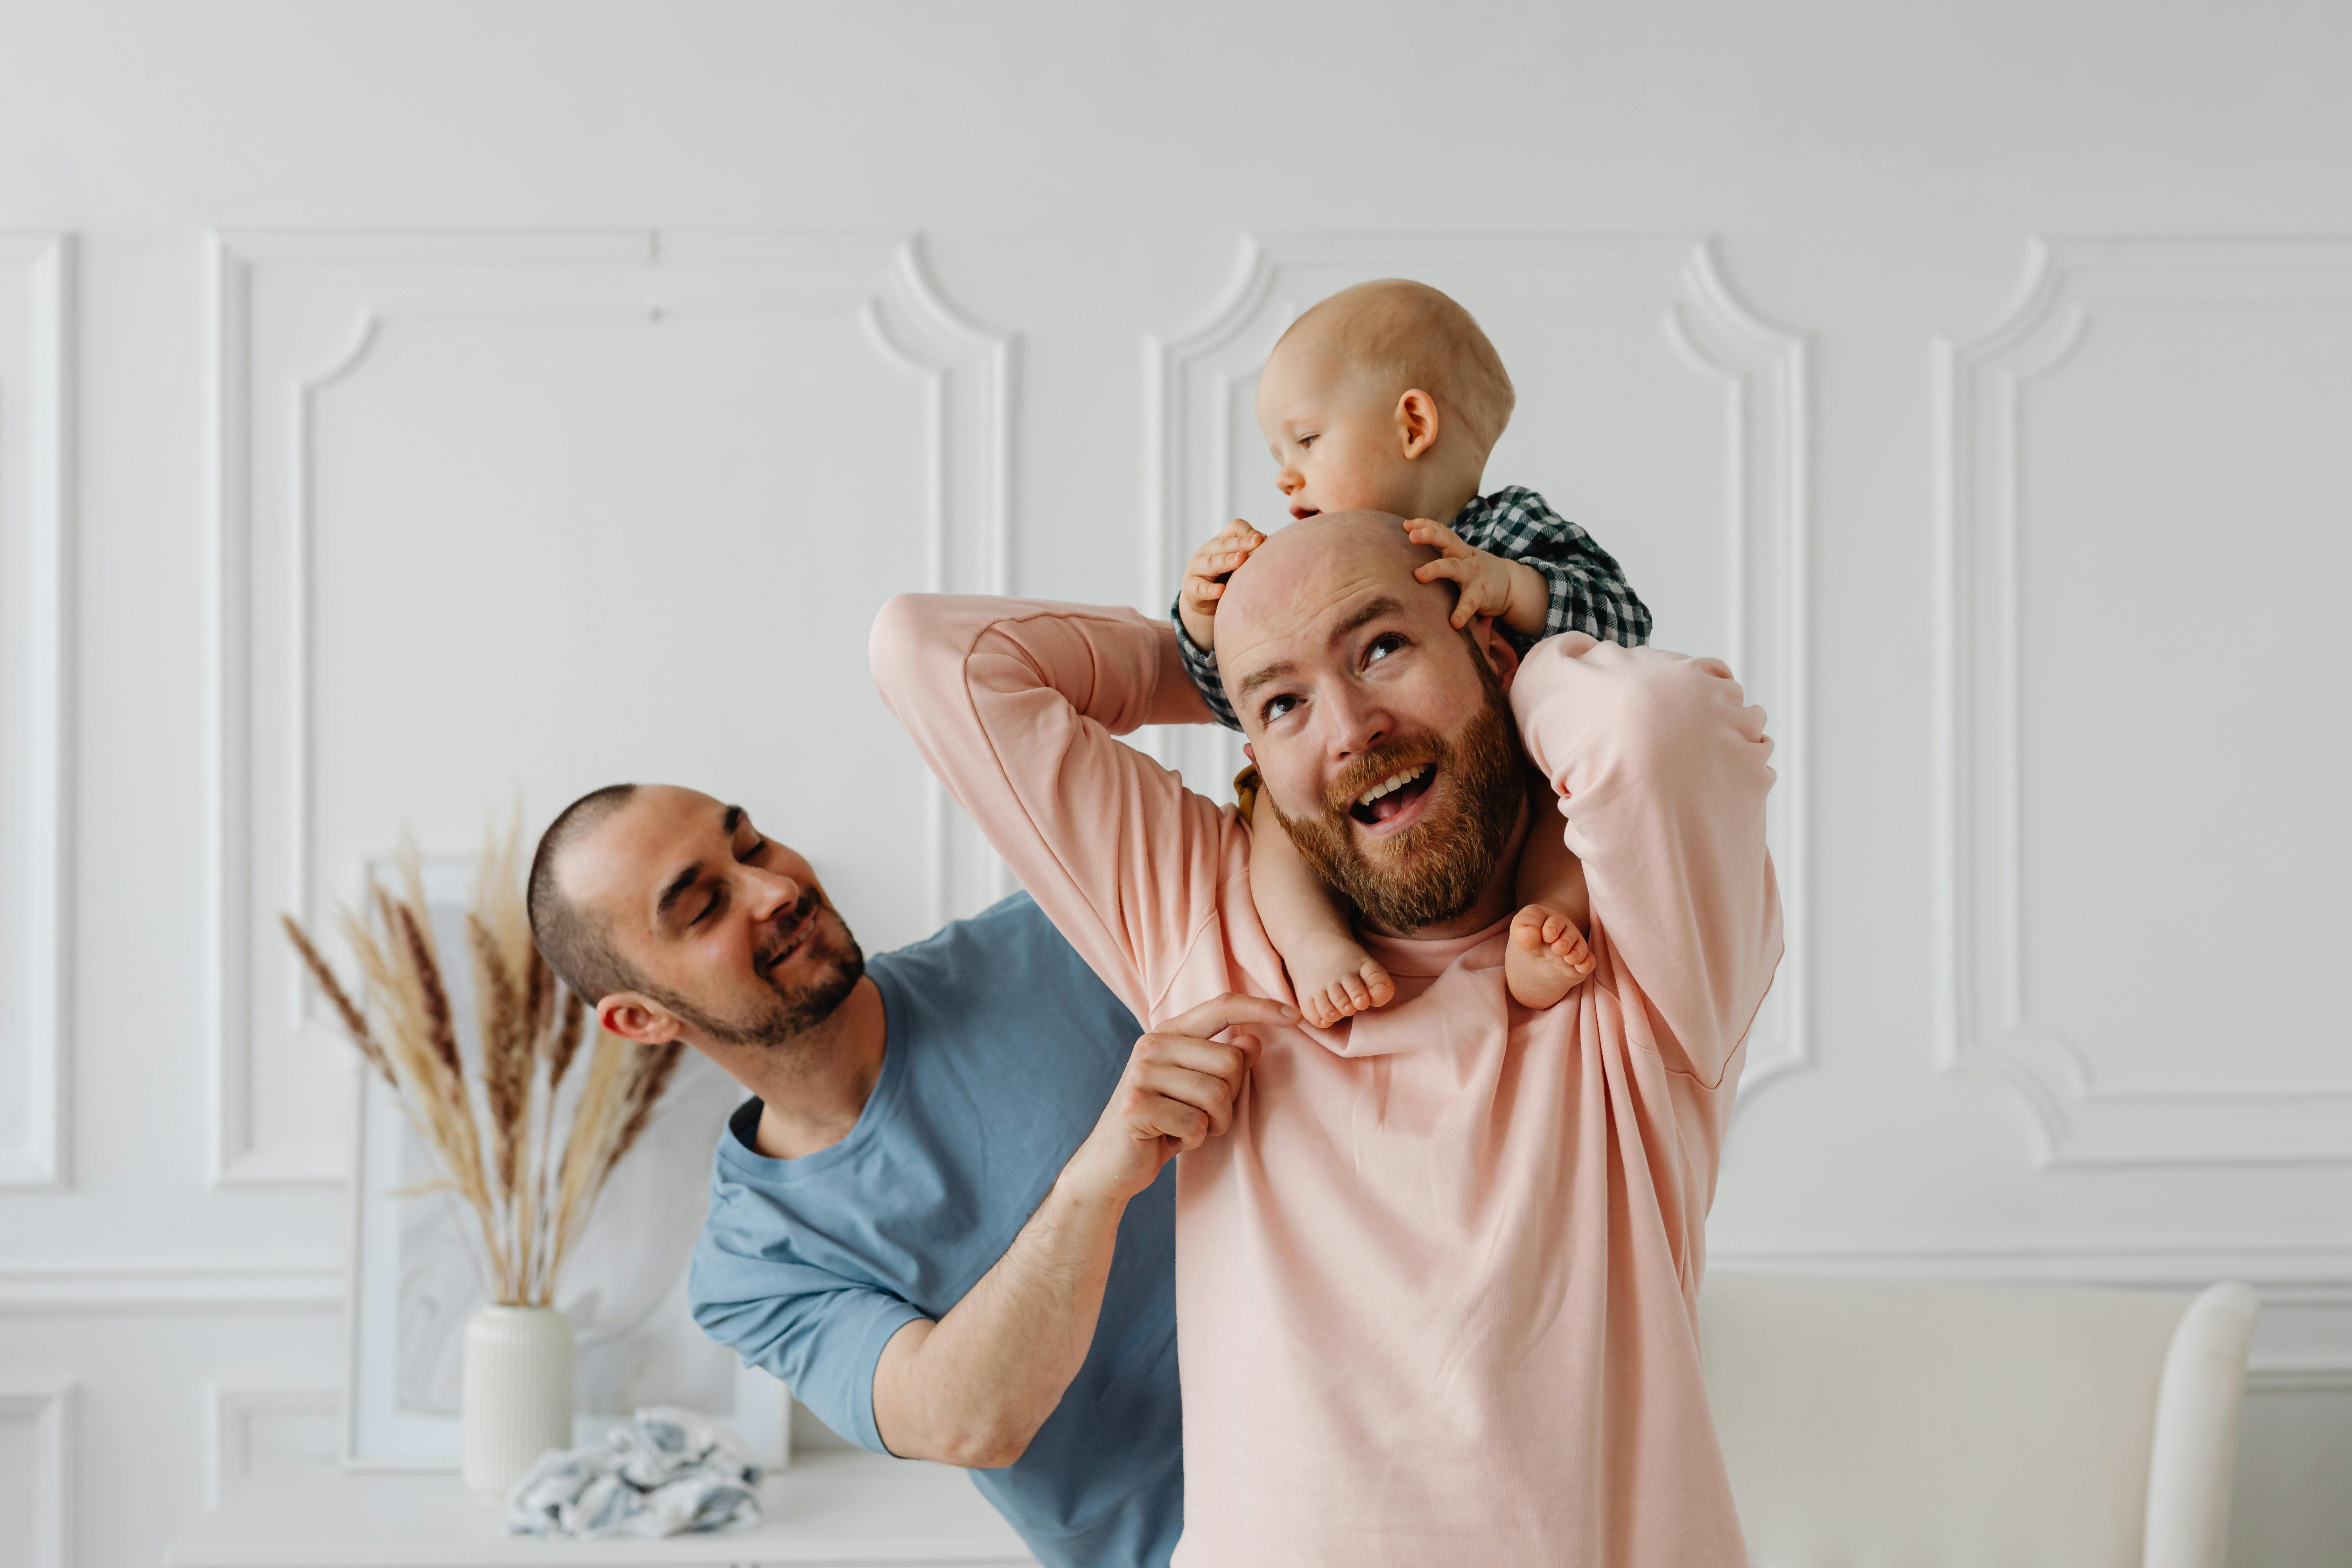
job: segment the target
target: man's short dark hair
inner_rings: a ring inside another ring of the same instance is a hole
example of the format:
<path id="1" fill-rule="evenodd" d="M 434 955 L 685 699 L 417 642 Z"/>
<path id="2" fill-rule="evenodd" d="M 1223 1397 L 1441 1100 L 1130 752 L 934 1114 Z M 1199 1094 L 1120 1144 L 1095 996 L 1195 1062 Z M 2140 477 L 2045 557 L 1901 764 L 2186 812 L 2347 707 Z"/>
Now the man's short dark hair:
<path id="1" fill-rule="evenodd" d="M 592 1006 L 609 994 L 646 989 L 640 976 L 615 949 L 604 920 L 572 901 L 562 890 L 555 874 L 555 863 L 569 847 L 613 816 L 633 797 L 639 785 L 626 783 L 605 785 L 575 800 L 555 817 L 538 842 L 527 882 L 527 906 L 530 928 L 540 951 L 569 989 Z"/>

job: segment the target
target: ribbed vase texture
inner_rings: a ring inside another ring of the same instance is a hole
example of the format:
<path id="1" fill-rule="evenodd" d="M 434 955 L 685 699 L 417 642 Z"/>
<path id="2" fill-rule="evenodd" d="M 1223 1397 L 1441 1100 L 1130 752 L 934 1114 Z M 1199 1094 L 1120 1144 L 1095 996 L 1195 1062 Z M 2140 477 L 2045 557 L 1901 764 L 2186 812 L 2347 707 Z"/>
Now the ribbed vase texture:
<path id="1" fill-rule="evenodd" d="M 477 1494 L 500 1499 L 542 1451 L 571 1447 L 574 1402 L 572 1328 L 566 1315 L 553 1308 L 486 1305 L 468 1322 L 464 1340 L 461 1399 L 464 1481 Z"/>

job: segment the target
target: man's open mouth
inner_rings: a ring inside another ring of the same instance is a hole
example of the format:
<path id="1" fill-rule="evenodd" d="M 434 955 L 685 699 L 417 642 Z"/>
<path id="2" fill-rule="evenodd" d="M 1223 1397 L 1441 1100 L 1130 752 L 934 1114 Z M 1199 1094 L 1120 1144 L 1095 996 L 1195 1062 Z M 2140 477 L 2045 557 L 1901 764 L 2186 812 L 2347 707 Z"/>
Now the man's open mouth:
<path id="1" fill-rule="evenodd" d="M 1428 761 L 1391 773 L 1360 795 L 1349 808 L 1349 815 L 1361 825 L 1376 826 L 1402 813 L 1425 793 L 1434 777 L 1437 764 Z"/>

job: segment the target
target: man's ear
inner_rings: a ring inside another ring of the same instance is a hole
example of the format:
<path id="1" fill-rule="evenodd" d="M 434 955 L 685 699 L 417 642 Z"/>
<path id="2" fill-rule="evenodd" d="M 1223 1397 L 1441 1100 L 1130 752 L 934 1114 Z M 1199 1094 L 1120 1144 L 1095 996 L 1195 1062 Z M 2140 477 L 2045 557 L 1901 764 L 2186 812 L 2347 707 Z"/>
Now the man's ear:
<path id="1" fill-rule="evenodd" d="M 1475 619 L 1469 628 L 1475 647 L 1486 658 L 1504 690 L 1508 691 L 1520 664 L 1520 658 L 1516 647 L 1497 630 L 1492 618 L 1482 616 Z"/>
<path id="2" fill-rule="evenodd" d="M 1245 757 L 1253 766 L 1256 765 L 1256 760 L 1255 756 L 1254 747 L 1251 743 L 1245 742 L 1243 748 Z"/>
<path id="3" fill-rule="evenodd" d="M 636 992 L 624 992 L 606 996 L 597 1005 L 596 1012 L 599 1025 L 609 1032 L 640 1045 L 658 1047 L 679 1037 L 684 1026 L 666 1009 Z"/>
<path id="4" fill-rule="evenodd" d="M 1409 388 L 1398 398 L 1394 416 L 1402 455 L 1407 460 L 1418 459 L 1433 447 L 1439 436 L 1441 418 L 1435 398 L 1421 388 Z"/>

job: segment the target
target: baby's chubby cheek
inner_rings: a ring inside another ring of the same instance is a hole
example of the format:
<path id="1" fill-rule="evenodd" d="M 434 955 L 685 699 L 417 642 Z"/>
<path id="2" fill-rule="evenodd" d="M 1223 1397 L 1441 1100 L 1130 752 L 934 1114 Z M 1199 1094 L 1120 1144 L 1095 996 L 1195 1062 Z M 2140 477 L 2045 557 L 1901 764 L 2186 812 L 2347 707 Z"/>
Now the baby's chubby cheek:
<path id="1" fill-rule="evenodd" d="M 1414 501 L 1401 476 L 1381 471 L 1377 464 L 1369 464 L 1323 477 L 1320 483 L 1311 480 L 1300 500 L 1317 510 L 1325 512 L 1377 511 L 1409 517 Z"/>

